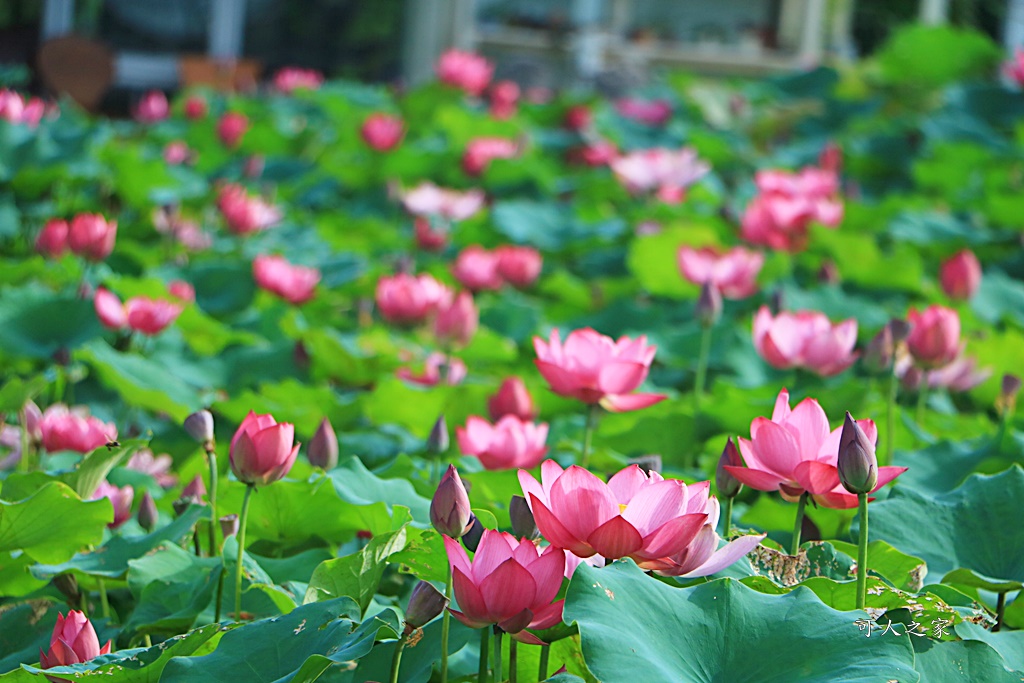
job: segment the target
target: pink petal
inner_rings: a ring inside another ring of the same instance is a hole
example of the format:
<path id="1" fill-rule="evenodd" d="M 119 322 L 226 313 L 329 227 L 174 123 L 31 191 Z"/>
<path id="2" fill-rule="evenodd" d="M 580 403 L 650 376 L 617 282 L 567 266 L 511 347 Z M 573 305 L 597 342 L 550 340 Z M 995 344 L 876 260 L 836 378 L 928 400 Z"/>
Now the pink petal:
<path id="1" fill-rule="evenodd" d="M 499 622 L 512 617 L 534 603 L 536 595 L 536 584 L 529 571 L 511 558 L 494 569 L 480 584 L 480 591 L 488 608 L 489 621 Z"/>
<path id="2" fill-rule="evenodd" d="M 627 361 L 613 361 L 605 364 L 600 370 L 598 380 L 598 386 L 604 394 L 626 394 L 637 388 L 647 376 L 648 368 L 643 363 Z"/>
<path id="3" fill-rule="evenodd" d="M 532 610 L 536 606 L 548 604 L 554 599 L 561 586 L 565 568 L 565 554 L 563 550 L 557 548 L 549 551 L 526 567 L 535 580 L 536 594 L 534 602 L 530 606 Z"/>
<path id="4" fill-rule="evenodd" d="M 460 542 L 445 535 L 443 538 L 449 562 L 454 569 L 458 569 L 463 572 L 466 576 L 472 576 L 472 568 L 466 552 Z"/>
<path id="5" fill-rule="evenodd" d="M 565 528 L 553 514 L 540 500 L 537 496 L 531 495 L 531 509 L 534 515 L 537 526 L 542 535 L 553 546 L 565 549 L 580 557 L 589 557 L 595 554 L 595 550 Z"/>
<path id="6" fill-rule="evenodd" d="M 474 629 L 479 629 L 490 625 L 490 623 L 485 621 L 478 621 L 471 618 L 459 611 L 451 608 L 449 608 L 448 612 L 459 621 L 468 627 Z"/>
<path id="7" fill-rule="evenodd" d="M 793 470 L 803 459 L 797 441 L 789 431 L 782 426 L 768 421 L 762 421 L 752 441 L 753 448 L 761 462 L 773 471 L 791 480 Z"/>
<path id="8" fill-rule="evenodd" d="M 590 472 L 578 466 L 570 466 L 553 485 L 550 493 L 551 511 L 575 538 L 586 539 L 599 527 L 610 519 L 619 516 L 619 507 L 607 485 Z"/>
<path id="9" fill-rule="evenodd" d="M 663 480 L 644 487 L 630 500 L 621 514 L 642 536 L 646 536 L 672 519 L 680 516 L 685 511 L 686 493 L 685 485 L 679 480 Z"/>
<path id="10" fill-rule="evenodd" d="M 813 459 L 817 454 L 821 445 L 828 437 L 830 433 L 828 418 L 818 402 L 813 399 L 805 399 L 799 403 L 786 419 L 784 424 L 788 431 L 796 437 L 802 459 Z"/>
<path id="11" fill-rule="evenodd" d="M 645 408 L 655 404 L 667 398 L 667 396 L 658 394 L 628 394 L 624 395 L 608 395 L 601 399 L 600 405 L 610 412 L 629 412 Z"/>
<path id="12" fill-rule="evenodd" d="M 683 550 L 694 538 L 708 520 L 708 515 L 704 513 L 689 513 L 673 519 L 669 521 L 644 538 L 644 543 L 642 551 L 639 555 L 645 558 L 654 558 L 673 555 Z"/>
<path id="13" fill-rule="evenodd" d="M 627 521 L 623 517 L 616 515 L 600 526 L 588 536 L 587 541 L 599 554 L 609 559 L 616 559 L 628 556 L 640 550 L 643 545 L 643 539 L 640 533 Z"/>
<path id="14" fill-rule="evenodd" d="M 764 491 L 775 491 L 786 480 L 774 473 L 764 471 L 746 467 L 728 466 L 724 468 L 733 476 L 742 483 L 754 489 Z"/>
<path id="15" fill-rule="evenodd" d="M 681 575 L 684 578 L 691 578 L 707 576 L 718 572 L 730 566 L 757 547 L 766 534 L 742 536 L 730 542 L 718 550 L 705 562 L 693 570 Z"/>
<path id="16" fill-rule="evenodd" d="M 616 473 L 608 482 L 608 486 L 617 501 L 620 505 L 629 503 L 638 490 L 649 481 L 648 476 L 636 465 L 632 465 Z"/>
<path id="17" fill-rule="evenodd" d="M 529 627 L 534 629 L 541 630 L 553 627 L 562 621 L 562 617 L 564 600 L 560 600 L 547 605 L 534 612 L 534 618 Z"/>
<path id="18" fill-rule="evenodd" d="M 509 542 L 510 535 L 495 530 L 485 529 L 473 558 L 472 567 L 474 580 L 478 585 L 500 565 L 513 557 L 513 549 Z"/>
<path id="19" fill-rule="evenodd" d="M 813 494 L 823 495 L 835 489 L 840 483 L 838 471 L 835 466 L 817 461 L 805 461 L 797 466 L 794 471 L 794 478 L 803 488 Z"/>
<path id="20" fill-rule="evenodd" d="M 872 493 L 878 490 L 895 479 L 909 468 L 904 467 L 885 466 L 879 467 L 878 474 L 878 482 Z"/>
<path id="21" fill-rule="evenodd" d="M 488 623 L 488 610 L 481 591 L 466 574 L 457 568 L 453 568 L 453 590 L 459 606 L 467 619 L 477 622 Z"/>

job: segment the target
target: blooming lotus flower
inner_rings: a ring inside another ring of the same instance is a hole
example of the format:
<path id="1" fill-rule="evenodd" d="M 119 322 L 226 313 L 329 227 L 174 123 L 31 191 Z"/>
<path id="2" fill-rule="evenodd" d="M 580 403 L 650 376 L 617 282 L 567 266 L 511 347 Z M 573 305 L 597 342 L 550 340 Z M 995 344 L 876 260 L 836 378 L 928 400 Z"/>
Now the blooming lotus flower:
<path id="1" fill-rule="evenodd" d="M 500 255 L 495 251 L 489 251 L 478 245 L 471 245 L 460 252 L 452 266 L 452 274 L 461 284 L 472 291 L 497 290 L 501 288 L 504 283 L 499 270 Z"/>
<path id="2" fill-rule="evenodd" d="M 112 329 L 129 329 L 149 336 L 153 336 L 160 333 L 176 319 L 182 311 L 181 305 L 164 300 L 156 300 L 141 296 L 133 297 L 123 304 L 117 296 L 101 286 L 95 293 L 94 306 L 101 323 Z"/>
<path id="3" fill-rule="evenodd" d="M 582 558 L 598 554 L 610 560 L 629 556 L 642 568 L 662 568 L 661 559 L 684 551 L 710 518 L 705 509 L 710 481 L 688 486 L 680 480 L 665 480 L 655 471 L 649 475 L 636 465 L 629 466 L 612 477 L 607 484 L 585 469 L 575 465 L 563 470 L 555 461 L 547 460 L 541 466 L 541 483 L 525 470 L 519 470 L 519 480 L 541 534 L 555 547 L 562 548 Z"/>
<path id="4" fill-rule="evenodd" d="M 390 322 L 405 325 L 415 325 L 423 322 L 436 313 L 439 308 L 449 302 L 453 295 L 450 289 L 440 283 L 429 274 L 422 274 L 418 276 L 401 273 L 397 275 L 381 277 L 376 286 L 376 302 L 384 319 Z"/>
<path id="5" fill-rule="evenodd" d="M 748 487 L 764 491 L 779 490 L 783 498 L 793 502 L 807 491 L 819 505 L 832 508 L 852 508 L 858 505 L 857 496 L 846 491 L 840 483 L 837 467 L 841 428 L 830 431 L 827 415 L 815 399 L 807 398 L 790 410 L 788 391 L 784 389 L 779 392 L 771 420 L 760 416 L 751 423 L 751 439 L 738 438 L 739 448 L 746 467 L 725 466 L 726 471 Z M 902 467 L 879 467 L 877 485 L 871 491 L 876 491 L 907 470 Z M 858 420 L 857 424 L 874 445 L 877 440 L 877 428 L 872 420 Z"/>
<path id="6" fill-rule="evenodd" d="M 957 253 L 942 264 L 940 272 L 940 282 L 943 290 L 949 298 L 964 300 L 970 299 L 976 292 L 980 285 L 982 274 L 981 266 L 976 256 L 970 250 L 964 249 Z"/>
<path id="7" fill-rule="evenodd" d="M 89 661 L 100 655 L 110 654 L 110 641 L 100 648 L 97 635 L 90 621 L 81 611 L 72 610 L 65 616 L 59 613 L 47 653 L 40 650 L 40 668 L 45 669 L 82 663 Z"/>
<path id="8" fill-rule="evenodd" d="M 509 377 L 504 380 L 496 393 L 488 399 L 488 409 L 491 419 L 496 421 L 507 415 L 514 415 L 525 421 L 532 420 L 536 415 L 532 398 L 525 385 L 519 377 Z"/>
<path id="9" fill-rule="evenodd" d="M 188 97 L 184 104 L 184 113 L 187 118 L 191 120 L 198 120 L 203 118 L 207 115 L 208 107 L 206 100 L 202 97 L 197 95 L 193 95 Z"/>
<path id="10" fill-rule="evenodd" d="M 69 247 L 68 243 L 69 227 L 67 221 L 60 219 L 50 219 L 44 226 L 37 238 L 35 246 L 37 252 L 49 258 L 59 258 L 67 252 Z"/>
<path id="11" fill-rule="evenodd" d="M 441 82 L 464 90 L 468 95 L 477 96 L 482 94 L 490 82 L 494 68 L 490 62 L 480 55 L 455 49 L 450 49 L 441 55 L 437 65 L 437 75 Z"/>
<path id="12" fill-rule="evenodd" d="M 508 80 L 504 80 L 493 84 L 490 90 L 490 113 L 496 119 L 505 119 L 513 116 L 516 112 L 516 104 L 520 96 L 520 89 L 517 83 Z"/>
<path id="13" fill-rule="evenodd" d="M 381 113 L 373 113 L 365 120 L 360 131 L 363 139 L 372 149 L 382 152 L 389 151 L 397 146 L 401 141 L 405 131 L 402 118 Z"/>
<path id="14" fill-rule="evenodd" d="M 414 221 L 414 235 L 417 247 L 425 251 L 434 252 L 442 251 L 447 245 L 448 234 L 443 230 L 436 230 L 432 227 L 429 219 L 421 216 L 417 216 Z"/>
<path id="15" fill-rule="evenodd" d="M 610 162 L 610 166 L 621 183 L 634 193 L 647 192 L 656 192 L 659 198 L 667 203 L 677 203 L 682 200 L 685 190 L 706 175 L 710 170 L 710 164 L 699 159 L 696 150 L 689 148 L 674 150 L 663 148 L 653 148 L 622 155 Z"/>
<path id="16" fill-rule="evenodd" d="M 469 292 L 460 292 L 450 303 L 440 306 L 434 321 L 434 333 L 440 342 L 451 344 L 467 345 L 478 329 L 479 319 L 479 313 Z"/>
<path id="17" fill-rule="evenodd" d="M 441 188 L 429 182 L 425 182 L 402 194 L 402 202 L 407 211 L 418 216 L 439 216 L 450 221 L 459 221 L 467 219 L 474 215 L 484 206 L 485 196 L 483 192 L 475 189 L 464 192 Z"/>
<path id="18" fill-rule="evenodd" d="M 749 242 L 783 250 L 798 251 L 804 248 L 810 223 L 817 222 L 829 227 L 836 227 L 843 218 L 843 204 L 839 195 L 839 179 L 834 171 L 819 168 L 808 167 L 795 174 L 779 170 L 759 171 L 755 178 L 759 193 L 748 206 L 742 220 L 742 237 Z"/>
<path id="19" fill-rule="evenodd" d="M 239 235 L 245 235 L 270 228 L 281 220 L 282 212 L 274 206 L 260 197 L 248 195 L 244 187 L 234 184 L 226 184 L 221 189 L 218 195 L 217 204 L 219 209 L 224 217 L 230 231 Z"/>
<path id="20" fill-rule="evenodd" d="M 531 247 L 506 245 L 498 248 L 494 253 L 497 259 L 496 271 L 499 276 L 506 282 L 519 289 L 528 287 L 536 280 L 540 273 L 543 262 L 540 252 Z"/>
<path id="21" fill-rule="evenodd" d="M 944 388 L 950 391 L 961 392 L 967 391 L 980 384 L 991 376 L 992 372 L 990 368 L 978 369 L 976 358 L 964 355 L 964 346 L 961 346 L 958 356 L 948 364 L 937 368 L 926 370 L 915 366 L 911 357 L 903 356 L 896 361 L 895 373 L 909 390 L 918 390 L 922 382 L 926 382 L 929 389 Z"/>
<path id="22" fill-rule="evenodd" d="M 97 418 L 89 415 L 87 410 L 83 408 L 69 410 L 67 406 L 60 404 L 53 404 L 44 411 L 38 423 L 42 446 L 49 452 L 69 450 L 84 454 L 117 439 L 117 428 L 111 423 L 105 423 Z"/>
<path id="23" fill-rule="evenodd" d="M 815 311 L 783 312 L 774 317 L 767 306 L 762 306 L 755 316 L 753 326 L 753 343 L 759 355 L 775 368 L 784 369 L 799 367 L 808 369 L 822 376 L 832 376 L 848 368 L 858 356 L 853 350 L 857 336 L 857 322 L 852 318 L 833 325 L 824 314 Z"/>
<path id="24" fill-rule="evenodd" d="M 524 629 L 529 628 L 541 630 L 556 626 L 562 619 L 563 600 L 554 601 L 562 582 L 565 565 L 565 553 L 560 549 L 550 546 L 542 551 L 529 539 L 516 540 L 511 534 L 485 529 L 471 563 L 460 542 L 445 535 L 444 541 L 452 571 L 454 594 L 460 610 L 449 609 L 454 617 L 472 629 L 495 624 L 518 641 L 533 644 L 543 643 Z"/>
<path id="25" fill-rule="evenodd" d="M 616 144 L 603 138 L 589 141 L 581 147 L 571 150 L 568 157 L 571 162 L 580 162 L 591 167 L 599 167 L 611 165 L 618 157 L 619 152 Z"/>
<path id="26" fill-rule="evenodd" d="M 617 112 L 624 117 L 651 126 L 662 126 L 669 120 L 672 114 L 672 107 L 670 102 L 662 99 L 649 101 L 632 98 L 624 98 L 615 103 Z"/>
<path id="27" fill-rule="evenodd" d="M 151 90 L 142 97 L 135 107 L 133 113 L 135 120 L 141 123 L 150 124 L 155 123 L 167 118 L 169 116 L 170 108 L 166 95 L 162 91 L 156 90 Z"/>
<path id="28" fill-rule="evenodd" d="M 434 386 L 442 382 L 442 375 L 446 374 L 446 384 L 450 386 L 458 385 L 464 380 L 467 373 L 466 365 L 461 359 L 449 357 L 442 353 L 436 352 L 430 354 L 425 361 L 423 370 L 420 374 L 407 367 L 400 368 L 396 371 L 396 375 L 403 380 L 424 386 Z"/>
<path id="29" fill-rule="evenodd" d="M 273 81 L 274 88 L 281 93 L 289 94 L 301 89 L 316 91 L 322 86 L 324 79 L 323 75 L 317 70 L 294 67 L 285 67 L 278 70 L 274 76 Z"/>
<path id="30" fill-rule="evenodd" d="M 320 279 L 320 273 L 318 269 L 293 265 L 281 256 L 258 255 L 253 262 L 253 272 L 256 283 L 259 287 L 278 296 L 295 305 L 301 304 L 313 298 L 316 286 Z"/>
<path id="31" fill-rule="evenodd" d="M 117 528 L 131 517 L 131 507 L 134 496 L 134 490 L 130 485 L 120 488 L 104 480 L 100 483 L 89 500 L 97 500 L 106 498 L 111 502 L 114 512 L 114 517 L 112 522 L 107 525 L 112 529 Z"/>
<path id="32" fill-rule="evenodd" d="M 473 140 L 468 144 L 464 153 L 462 163 L 463 168 L 466 173 L 475 176 L 484 172 L 492 160 L 515 158 L 519 152 L 519 146 L 516 141 L 504 138 L 490 137 L 481 137 Z"/>
<path id="33" fill-rule="evenodd" d="M 287 423 L 278 424 L 272 415 L 258 415 L 251 410 L 239 427 L 232 439 L 229 453 L 231 468 L 237 478 L 246 484 L 264 486 L 274 482 L 287 475 L 295 461 L 299 448 L 299 444 L 294 444 L 294 425 Z"/>
<path id="34" fill-rule="evenodd" d="M 708 247 L 697 249 L 682 245 L 678 253 L 678 263 L 680 271 L 689 282 L 699 285 L 708 283 L 714 286 L 723 297 L 734 299 L 746 298 L 757 291 L 756 278 L 764 263 L 764 254 L 750 251 L 742 247 L 737 247 L 723 253 Z"/>
<path id="35" fill-rule="evenodd" d="M 17 92 L 7 89 L 0 89 L 0 118 L 14 124 L 23 124 L 33 128 L 37 126 L 45 113 L 46 107 L 43 101 L 37 98 L 25 99 Z"/>
<path id="36" fill-rule="evenodd" d="M 911 307 L 907 319 L 911 327 L 907 342 L 908 349 L 916 361 L 925 367 L 934 368 L 949 364 L 960 354 L 960 321 L 956 310 L 936 305 L 932 305 L 920 312 Z"/>
<path id="37" fill-rule="evenodd" d="M 168 285 L 168 293 L 173 297 L 185 303 L 193 303 L 195 300 L 195 288 L 189 283 L 182 280 L 172 280 Z"/>
<path id="38" fill-rule="evenodd" d="M 593 123 L 593 116 L 591 110 L 585 105 L 574 105 L 567 110 L 564 119 L 565 126 L 571 130 L 579 132 L 590 128 Z"/>
<path id="39" fill-rule="evenodd" d="M 217 135 L 224 146 L 230 149 L 237 147 L 240 142 L 242 137 L 248 129 L 249 123 L 247 116 L 238 112 L 226 112 L 219 120 L 216 127 Z"/>
<path id="40" fill-rule="evenodd" d="M 482 418 L 470 415 L 465 427 L 456 427 L 456 434 L 460 449 L 465 454 L 477 457 L 486 469 L 493 470 L 519 468 L 532 469 L 540 463 L 547 451 L 545 443 L 548 432 L 547 423 L 535 424 L 512 415 L 506 415 L 492 425 Z"/>
<path id="41" fill-rule="evenodd" d="M 126 465 L 127 469 L 146 474 L 154 478 L 157 484 L 163 488 L 170 488 L 176 485 L 178 479 L 177 475 L 170 472 L 173 462 L 169 454 L 154 455 L 153 451 L 144 447 L 133 454 Z"/>
<path id="42" fill-rule="evenodd" d="M 90 260 L 100 261 L 106 258 L 112 251 L 116 240 L 117 226 L 116 221 L 108 221 L 98 214 L 79 214 L 73 218 L 69 226 L 68 237 L 68 245 L 73 252 Z"/>
<path id="43" fill-rule="evenodd" d="M 164 147 L 163 156 L 165 162 L 171 165 L 179 165 L 188 162 L 192 159 L 193 155 L 192 151 L 185 142 L 178 140 L 170 142 Z"/>
<path id="44" fill-rule="evenodd" d="M 570 332 L 563 345 L 557 329 L 552 330 L 547 344 L 540 337 L 534 337 L 534 346 L 537 354 L 536 365 L 555 393 L 591 404 L 598 403 L 608 410 L 614 412 L 632 411 L 647 407 L 664 399 L 665 395 L 633 393 L 646 378 L 657 347 L 647 345 L 645 335 L 633 340 L 624 336 L 616 341 L 589 328 Z"/>

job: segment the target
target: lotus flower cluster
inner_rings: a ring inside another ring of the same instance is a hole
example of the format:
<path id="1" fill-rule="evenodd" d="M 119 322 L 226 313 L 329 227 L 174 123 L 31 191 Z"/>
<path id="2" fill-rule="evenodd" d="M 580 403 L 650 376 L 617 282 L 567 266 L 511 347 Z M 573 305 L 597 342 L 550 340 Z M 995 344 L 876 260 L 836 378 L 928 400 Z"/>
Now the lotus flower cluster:
<path id="1" fill-rule="evenodd" d="M 486 470 L 497 470 L 519 468 L 531 469 L 540 464 L 548 450 L 545 444 L 548 433 L 547 423 L 535 424 L 513 415 L 504 415 L 493 425 L 478 416 L 469 416 L 465 427 L 457 427 L 456 433 L 460 450 L 465 454 L 477 457 Z"/>
<path id="2" fill-rule="evenodd" d="M 724 253 L 709 247 L 698 249 L 683 245 L 678 251 L 678 264 L 683 277 L 692 283 L 699 285 L 712 284 L 723 297 L 731 299 L 742 299 L 750 296 L 757 291 L 756 279 L 764 263 L 764 254 L 740 247 L 736 247 Z"/>
<path id="3" fill-rule="evenodd" d="M 68 250 L 91 261 L 103 261 L 112 251 L 116 240 L 117 230 L 117 221 L 108 221 L 100 214 L 79 214 L 69 222 L 59 219 L 53 219 L 47 222 L 37 238 L 36 245 L 37 251 L 51 258 L 58 258 Z"/>
<path id="4" fill-rule="evenodd" d="M 797 251 L 804 249 L 810 224 L 816 222 L 829 227 L 836 227 L 841 222 L 844 210 L 842 200 L 839 194 L 839 179 L 834 171 L 819 168 L 809 167 L 795 173 L 778 170 L 759 171 L 754 178 L 759 193 L 747 207 L 742 219 L 742 237 L 749 242 L 778 250 Z"/>
<path id="5" fill-rule="evenodd" d="M 281 211 L 274 206 L 258 196 L 250 196 L 242 185 L 228 184 L 222 187 L 219 193 L 217 203 L 219 209 L 224 217 L 230 231 L 239 235 L 245 235 L 264 230 L 271 227 L 280 221 L 282 217 Z"/>
<path id="6" fill-rule="evenodd" d="M 253 273 L 256 284 L 261 288 L 284 299 L 290 303 L 297 305 L 304 303 L 313 298 L 316 286 L 321 277 L 319 269 L 293 265 L 283 257 L 277 256 L 260 255 L 253 260 Z"/>
<path id="7" fill-rule="evenodd" d="M 424 322 L 436 314 L 442 306 L 447 306 L 453 298 L 453 292 L 427 273 L 416 276 L 404 273 L 393 276 L 384 276 L 378 281 L 376 289 L 376 304 L 385 320 L 402 325 L 416 325 Z"/>
<path id="8" fill-rule="evenodd" d="M 686 189 L 705 176 L 711 169 L 710 164 L 698 158 L 696 150 L 689 148 L 674 150 L 663 148 L 654 148 L 623 155 L 610 162 L 610 166 L 620 181 L 632 192 L 655 192 L 659 199 L 667 203 L 677 203 L 683 200 Z"/>
<path id="9" fill-rule="evenodd" d="M 181 305 L 170 301 L 140 296 L 133 297 L 122 303 L 117 295 L 100 286 L 95 293 L 94 305 L 97 316 L 104 326 L 117 330 L 128 330 L 150 336 L 154 336 L 160 333 L 176 320 L 183 310 Z"/>
<path id="10" fill-rule="evenodd" d="M 116 426 L 111 423 L 107 423 L 89 414 L 87 409 L 80 407 L 71 409 L 61 404 L 55 404 L 48 407 L 41 415 L 37 427 L 41 444 L 48 452 L 65 451 L 73 451 L 84 454 L 117 439 L 118 434 Z"/>
<path id="11" fill-rule="evenodd" d="M 310 90 L 318 90 L 324 82 L 323 74 L 315 70 L 296 67 L 283 67 L 276 72 L 273 79 L 273 86 L 278 92 L 289 94 L 301 89 Z"/>
<path id="12" fill-rule="evenodd" d="M 40 667 L 45 669 L 82 663 L 89 661 L 100 655 L 111 653 L 111 645 L 109 641 L 101 648 L 95 629 L 84 613 L 73 609 L 65 616 L 59 613 L 47 653 L 40 650 Z"/>
<path id="13" fill-rule="evenodd" d="M 13 90 L 5 89 L 0 89 L 0 119 L 13 124 L 22 124 L 33 128 L 38 125 L 46 111 L 46 104 L 40 98 L 26 98 Z"/>
<path id="14" fill-rule="evenodd" d="M 474 53 L 451 49 L 442 54 L 436 68 L 438 77 L 441 82 L 460 89 L 473 96 L 479 96 L 485 91 L 492 78 L 494 67 L 487 59 Z"/>
<path id="15" fill-rule="evenodd" d="M 232 439 L 229 452 L 231 468 L 238 480 L 254 486 L 264 486 L 279 480 L 287 475 L 295 461 L 299 448 L 299 444 L 294 443 L 294 425 L 287 423 L 278 423 L 270 414 L 260 415 L 251 410 L 239 427 Z"/>
<path id="16" fill-rule="evenodd" d="M 462 285 L 473 291 L 490 290 L 497 290 L 508 284 L 517 288 L 526 288 L 533 284 L 541 272 L 543 261 L 541 254 L 535 248 L 524 246 L 505 245 L 493 250 L 488 250 L 478 245 L 471 245 L 461 251 L 452 267 L 452 273 Z"/>
<path id="17" fill-rule="evenodd" d="M 853 350 L 857 337 L 857 322 L 852 318 L 836 324 L 831 323 L 825 315 L 817 311 L 781 312 L 773 317 L 767 306 L 762 306 L 755 316 L 753 324 L 753 341 L 756 351 L 771 365 L 778 369 L 803 368 L 824 376 L 835 375 L 848 368 L 858 356 Z"/>
<path id="18" fill-rule="evenodd" d="M 429 182 L 425 182 L 402 194 L 403 205 L 408 212 L 417 216 L 430 217 L 435 216 L 450 221 L 459 221 L 468 219 L 480 211 L 485 201 L 485 194 L 479 190 L 470 190 L 463 192 L 439 187 Z"/>

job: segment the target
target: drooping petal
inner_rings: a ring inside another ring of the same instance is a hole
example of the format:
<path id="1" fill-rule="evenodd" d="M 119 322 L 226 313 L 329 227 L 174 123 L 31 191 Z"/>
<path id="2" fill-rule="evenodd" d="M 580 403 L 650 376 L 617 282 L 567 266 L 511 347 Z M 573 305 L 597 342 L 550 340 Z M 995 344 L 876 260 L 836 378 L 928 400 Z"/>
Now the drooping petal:
<path id="1" fill-rule="evenodd" d="M 669 521 L 644 538 L 644 546 L 639 556 L 647 558 L 654 558 L 673 555 L 687 546 L 706 523 L 708 519 L 708 515 L 704 513 L 690 513 L 673 519 Z"/>
<path id="2" fill-rule="evenodd" d="M 764 491 L 774 491 L 778 489 L 780 484 L 785 480 L 773 473 L 746 467 L 729 466 L 725 466 L 725 470 L 742 483 L 754 489 Z"/>
<path id="3" fill-rule="evenodd" d="M 648 407 L 666 399 L 667 395 L 655 394 L 626 394 L 624 395 L 606 395 L 600 401 L 600 405 L 610 412 L 629 412 L 642 409 Z"/>
<path id="4" fill-rule="evenodd" d="M 691 571 L 681 575 L 684 578 L 693 578 L 707 576 L 718 572 L 730 566 L 757 547 L 766 534 L 742 536 L 733 540 L 718 550 L 706 561 Z"/>

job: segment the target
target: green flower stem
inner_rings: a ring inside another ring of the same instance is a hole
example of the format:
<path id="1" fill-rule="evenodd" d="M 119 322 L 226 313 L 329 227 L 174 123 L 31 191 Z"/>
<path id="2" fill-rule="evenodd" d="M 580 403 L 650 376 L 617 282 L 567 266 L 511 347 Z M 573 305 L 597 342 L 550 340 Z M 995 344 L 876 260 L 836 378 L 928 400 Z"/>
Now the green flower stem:
<path id="1" fill-rule="evenodd" d="M 694 405 L 693 408 L 695 417 L 700 414 L 700 408 L 705 386 L 711 341 L 711 325 L 706 325 L 702 327 L 698 360 L 696 371 L 693 400 Z"/>
<path id="2" fill-rule="evenodd" d="M 31 443 L 28 432 L 24 427 L 25 420 L 24 418 L 25 412 L 23 407 L 21 414 L 21 421 L 22 427 L 20 431 L 20 443 L 21 455 L 19 463 L 19 470 L 24 473 L 28 473 L 31 469 L 30 465 L 31 447 Z"/>
<path id="3" fill-rule="evenodd" d="M 547 679 L 548 674 L 550 651 L 550 644 L 545 644 L 540 646 L 541 650 L 540 655 L 538 675 L 538 681 L 543 681 Z"/>
<path id="4" fill-rule="evenodd" d="M 392 659 L 391 670 L 389 679 L 391 683 L 397 683 L 399 679 L 399 673 L 402 655 L 407 641 L 407 635 L 403 634 L 397 642 L 394 654 Z"/>
<path id="5" fill-rule="evenodd" d="M 868 569 L 868 496 L 865 492 L 858 494 L 860 527 L 857 568 L 857 584 L 856 609 L 863 609 L 866 602 L 866 584 Z"/>
<path id="6" fill-rule="evenodd" d="M 590 404 L 587 408 L 583 447 L 581 455 L 580 465 L 584 468 L 588 467 L 593 434 L 596 426 L 598 412 L 600 408 L 598 404 Z"/>
<path id="7" fill-rule="evenodd" d="M 895 363 L 890 370 L 889 379 L 889 390 L 886 421 L 887 422 L 886 433 L 886 446 L 884 459 L 879 465 L 888 465 L 892 463 L 894 459 L 895 415 L 896 402 L 898 391 L 899 381 L 895 371 Z"/>
<path id="8" fill-rule="evenodd" d="M 97 578 L 97 581 L 101 604 L 101 615 L 108 620 L 110 617 L 110 609 L 107 592 L 104 579 L 102 578 Z"/>
<path id="9" fill-rule="evenodd" d="M 510 638 L 509 643 L 510 660 L 509 673 L 509 683 L 518 683 L 518 643 L 514 638 Z"/>
<path id="10" fill-rule="evenodd" d="M 444 609 L 442 619 L 441 646 L 441 683 L 447 683 L 448 673 L 448 654 L 450 623 L 451 616 L 449 610 Z M 445 591 L 445 596 L 448 604 L 450 605 L 452 601 L 452 590 L 453 576 L 451 564 L 449 562 Z"/>
<path id="11" fill-rule="evenodd" d="M 503 666 L 502 657 L 502 649 L 503 631 L 495 625 L 494 641 L 493 645 L 494 649 L 494 660 L 493 667 L 495 683 L 501 683 L 504 679 L 502 671 Z"/>
<path id="12" fill-rule="evenodd" d="M 217 587 L 215 603 L 215 614 L 214 623 L 219 623 L 221 618 L 221 611 L 224 587 L 224 577 L 225 573 L 223 563 L 223 557 L 221 558 L 222 566 Z"/>
<path id="13" fill-rule="evenodd" d="M 219 520 L 217 509 L 218 472 L 217 457 L 214 444 L 210 442 L 206 444 L 206 451 L 210 473 L 210 483 L 208 495 L 210 500 L 211 516 L 209 528 L 209 557 L 215 557 L 219 552 L 219 545 L 217 537 L 217 529 L 219 525 Z"/>
<path id="14" fill-rule="evenodd" d="M 235 583 L 235 617 L 237 621 L 241 621 L 241 604 L 243 561 L 245 542 L 246 527 L 251 495 L 256 488 L 250 483 L 246 489 L 239 521 L 239 530 L 237 536 L 238 546 Z"/>
<path id="15" fill-rule="evenodd" d="M 488 627 L 484 627 L 481 631 L 480 639 L 478 677 L 477 683 L 486 683 L 488 671 L 489 639 L 490 631 Z"/>
<path id="16" fill-rule="evenodd" d="M 722 526 L 724 537 L 728 537 L 731 531 L 731 525 L 733 510 L 734 497 L 727 497 L 726 500 Z"/>
<path id="17" fill-rule="evenodd" d="M 916 408 L 916 421 L 919 427 L 923 425 L 926 410 L 928 389 L 927 380 L 927 376 L 922 378 L 920 387 L 918 391 L 918 396 Z"/>
<path id="18" fill-rule="evenodd" d="M 1006 592 L 999 592 L 997 597 L 996 618 L 996 623 L 992 629 L 993 633 L 1000 630 L 1003 623 L 1005 610 Z"/>
<path id="19" fill-rule="evenodd" d="M 800 548 L 803 521 L 806 504 L 809 494 L 805 492 L 799 497 L 798 505 L 794 527 L 791 551 L 791 555 L 797 556 Z"/>

